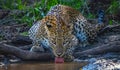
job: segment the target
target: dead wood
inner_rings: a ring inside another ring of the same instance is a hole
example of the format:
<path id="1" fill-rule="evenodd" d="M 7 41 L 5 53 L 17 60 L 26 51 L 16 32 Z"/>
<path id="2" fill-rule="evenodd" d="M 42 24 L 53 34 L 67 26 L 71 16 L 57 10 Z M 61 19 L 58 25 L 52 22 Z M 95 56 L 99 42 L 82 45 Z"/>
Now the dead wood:
<path id="1" fill-rule="evenodd" d="M 76 57 L 84 56 L 93 55 L 104 54 L 110 52 L 120 52 L 120 41 L 114 41 L 116 42 L 111 42 L 108 44 L 104 44 L 100 46 L 90 49 L 80 52 L 77 52 L 73 55 Z"/>
<path id="2" fill-rule="evenodd" d="M 111 32 L 120 32 L 120 24 L 116 24 L 118 25 L 109 25 L 102 30 L 101 30 L 99 34 L 101 34 Z"/>
<path id="3" fill-rule="evenodd" d="M 0 54 L 11 54 L 17 56 L 17 57 L 22 59 L 23 60 L 35 60 L 46 61 L 54 59 L 53 58 L 52 56 L 54 56 L 50 53 L 37 53 L 24 50 L 21 49 L 16 47 L 12 46 L 6 44 L 0 43 Z"/>
<path id="4" fill-rule="evenodd" d="M 23 46 L 32 44 L 32 40 L 27 36 L 17 35 L 19 36 L 17 36 L 11 40 L 12 41 L 8 43 L 15 45 L 16 46 Z"/>

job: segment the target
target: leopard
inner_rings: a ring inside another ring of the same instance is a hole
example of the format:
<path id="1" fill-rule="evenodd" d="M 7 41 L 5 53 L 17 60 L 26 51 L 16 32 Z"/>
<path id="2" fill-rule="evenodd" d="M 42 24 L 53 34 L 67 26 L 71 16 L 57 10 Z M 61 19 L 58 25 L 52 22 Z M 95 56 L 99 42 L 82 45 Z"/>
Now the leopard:
<path id="1" fill-rule="evenodd" d="M 38 52 L 39 51 L 43 52 L 46 50 L 44 49 L 49 49 L 54 55 L 56 57 L 60 57 L 65 59 L 65 61 L 73 61 L 74 59 L 73 52 L 76 47 L 78 47 L 78 45 L 83 46 L 83 47 L 89 44 L 89 42 L 95 40 L 99 31 L 105 27 L 105 24 L 102 22 L 95 25 L 93 25 L 87 21 L 87 19 L 77 10 L 71 7 L 64 5 L 59 4 L 50 8 L 50 9 L 46 15 L 46 16 L 43 17 L 43 19 L 39 20 L 33 24 L 33 25 L 28 31 L 30 39 L 34 40 L 33 41 L 33 46 L 30 51 L 34 52 Z"/>

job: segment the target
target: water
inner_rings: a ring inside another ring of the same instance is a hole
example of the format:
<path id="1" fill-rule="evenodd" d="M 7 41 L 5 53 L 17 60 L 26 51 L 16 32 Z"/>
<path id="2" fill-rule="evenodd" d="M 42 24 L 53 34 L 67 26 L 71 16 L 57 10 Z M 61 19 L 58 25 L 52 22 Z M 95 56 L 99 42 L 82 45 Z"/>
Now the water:
<path id="1" fill-rule="evenodd" d="M 74 62 L 68 63 L 57 64 L 55 63 L 34 63 L 30 62 L 32 63 L 24 63 L 14 64 L 10 64 L 7 69 L 8 70 L 83 70 L 81 68 L 85 65 L 87 64 L 85 63 L 72 63 Z M 3 67 L 1 68 L 0 69 L 1 70 L 7 70 Z"/>

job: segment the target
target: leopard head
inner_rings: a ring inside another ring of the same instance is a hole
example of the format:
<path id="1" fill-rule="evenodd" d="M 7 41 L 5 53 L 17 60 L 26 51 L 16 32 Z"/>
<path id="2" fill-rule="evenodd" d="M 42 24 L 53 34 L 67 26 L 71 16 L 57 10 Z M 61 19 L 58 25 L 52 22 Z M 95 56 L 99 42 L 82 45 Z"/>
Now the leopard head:
<path id="1" fill-rule="evenodd" d="M 73 27 L 72 23 L 71 25 L 66 24 L 64 21 L 62 21 L 64 20 L 59 17 L 52 15 L 50 16 L 46 16 L 44 19 L 45 29 L 48 36 L 49 42 L 53 52 L 56 58 L 57 57 L 63 57 L 68 53 L 69 53 L 67 50 L 72 47 L 76 45 L 77 43 L 77 39 L 72 33 L 73 29 L 72 31 Z"/>

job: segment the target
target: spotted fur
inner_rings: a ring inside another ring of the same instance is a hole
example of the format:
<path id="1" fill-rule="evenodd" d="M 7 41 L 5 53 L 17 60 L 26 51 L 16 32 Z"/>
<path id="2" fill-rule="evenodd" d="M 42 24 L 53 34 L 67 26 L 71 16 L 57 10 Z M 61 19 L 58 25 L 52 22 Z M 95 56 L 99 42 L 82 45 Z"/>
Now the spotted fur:
<path id="1" fill-rule="evenodd" d="M 55 5 L 57 6 L 53 6 L 45 17 L 41 20 L 37 22 L 30 28 L 29 33 L 30 38 L 33 40 L 33 46 L 31 50 L 32 51 L 34 51 L 40 49 L 39 51 L 44 51 L 44 49 L 42 47 L 50 49 L 50 51 L 52 51 L 56 57 L 61 57 L 65 58 L 66 61 L 69 61 L 73 59 L 74 57 L 72 55 L 73 51 L 78 44 L 82 46 L 86 46 L 89 42 L 90 41 L 94 40 L 96 38 L 98 31 L 104 27 L 104 25 L 103 23 L 95 25 L 94 26 L 87 21 L 80 13 L 80 12 L 70 7 L 62 5 Z"/>

